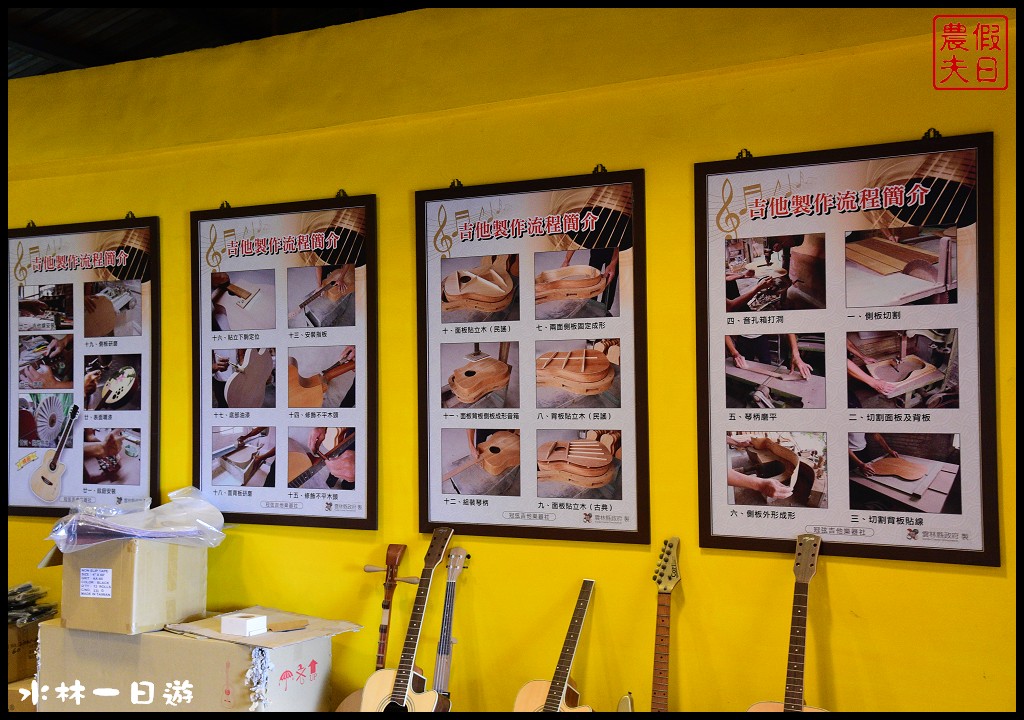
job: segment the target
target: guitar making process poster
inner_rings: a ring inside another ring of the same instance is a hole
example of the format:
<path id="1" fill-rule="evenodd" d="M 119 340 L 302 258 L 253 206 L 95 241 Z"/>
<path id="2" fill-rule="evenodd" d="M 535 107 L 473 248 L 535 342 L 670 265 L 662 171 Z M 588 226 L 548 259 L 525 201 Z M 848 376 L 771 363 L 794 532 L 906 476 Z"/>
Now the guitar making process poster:
<path id="1" fill-rule="evenodd" d="M 992 133 L 943 138 L 931 132 L 919 141 L 699 164 L 694 168 L 697 196 L 698 346 L 708 350 L 699 356 L 700 546 L 787 551 L 794 536 L 810 532 L 825 539 L 824 552 L 841 555 L 995 566 L 1000 565 L 996 485 L 992 171 Z"/>
<path id="2" fill-rule="evenodd" d="M 420 528 L 424 532 L 439 526 L 455 526 L 463 534 L 635 543 L 649 543 L 649 498 L 646 364 L 645 201 L 642 169 L 558 178 L 416 192 L 421 397 Z"/>
<path id="3" fill-rule="evenodd" d="M 62 516 L 73 508 L 88 505 L 112 505 L 148 499 L 159 505 L 157 446 L 152 418 L 156 416 L 158 309 L 158 218 L 128 219 L 8 230 L 8 512 L 12 515 Z"/>
<path id="4" fill-rule="evenodd" d="M 375 195 L 192 212 L 191 217 L 193 272 L 195 485 L 233 522 L 373 529 L 377 526 L 377 294 Z"/>

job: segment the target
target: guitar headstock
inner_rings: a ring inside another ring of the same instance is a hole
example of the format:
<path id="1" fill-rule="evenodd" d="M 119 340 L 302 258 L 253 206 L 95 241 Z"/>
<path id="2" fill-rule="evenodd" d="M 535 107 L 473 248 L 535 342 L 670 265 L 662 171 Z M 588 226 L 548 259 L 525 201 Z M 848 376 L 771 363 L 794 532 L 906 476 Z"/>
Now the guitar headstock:
<path id="1" fill-rule="evenodd" d="M 468 566 L 468 560 L 470 557 L 465 549 L 460 547 L 454 547 L 449 553 L 447 566 L 448 572 L 447 578 L 449 582 L 455 581 L 462 569 Z"/>
<path id="2" fill-rule="evenodd" d="M 385 587 L 395 587 L 397 580 L 397 574 L 398 568 L 407 546 L 404 544 L 389 544 L 386 556 L 386 575 L 384 583 Z"/>
<path id="3" fill-rule="evenodd" d="M 446 548 L 454 532 L 452 528 L 448 527 L 439 527 L 434 530 L 431 541 L 426 553 L 424 560 L 424 570 L 432 570 L 438 566 L 444 558 Z"/>
<path id="4" fill-rule="evenodd" d="M 73 404 L 70 409 L 68 415 L 68 423 L 73 422 L 77 417 L 79 413 L 79 409 L 78 405 Z"/>
<path id="5" fill-rule="evenodd" d="M 663 546 L 659 556 L 659 561 L 652 579 L 658 584 L 659 593 L 671 593 L 680 578 L 678 570 L 678 555 L 679 537 L 672 537 L 663 541 Z"/>
<path id="6" fill-rule="evenodd" d="M 797 536 L 794 571 L 797 581 L 805 583 L 809 582 L 815 573 L 818 554 L 821 543 L 821 537 L 815 534 L 806 533 Z"/>

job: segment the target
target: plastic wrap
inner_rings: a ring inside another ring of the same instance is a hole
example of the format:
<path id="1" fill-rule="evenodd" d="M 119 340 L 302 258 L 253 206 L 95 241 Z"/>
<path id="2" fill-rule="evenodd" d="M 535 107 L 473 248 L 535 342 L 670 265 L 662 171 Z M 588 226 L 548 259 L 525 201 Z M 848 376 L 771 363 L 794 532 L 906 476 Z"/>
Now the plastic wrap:
<path id="1" fill-rule="evenodd" d="M 151 510 L 149 499 L 112 505 L 81 504 L 73 507 L 71 513 L 57 522 L 49 535 L 62 553 L 70 553 L 105 541 L 129 539 L 148 539 L 186 545 L 216 547 L 225 537 L 223 531 L 224 521 L 222 513 L 204 498 L 198 489 L 189 487 L 170 493 L 168 503 Z"/>

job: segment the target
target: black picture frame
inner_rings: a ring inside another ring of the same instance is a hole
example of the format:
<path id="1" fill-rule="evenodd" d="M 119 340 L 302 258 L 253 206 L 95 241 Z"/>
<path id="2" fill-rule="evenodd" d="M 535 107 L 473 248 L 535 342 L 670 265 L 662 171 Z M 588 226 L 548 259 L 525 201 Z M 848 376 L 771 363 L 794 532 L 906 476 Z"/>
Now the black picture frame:
<path id="1" fill-rule="evenodd" d="M 194 483 L 230 522 L 375 530 L 378 524 L 378 296 L 376 195 L 340 196 L 335 198 L 194 211 L 190 215 L 193 262 Z"/>
<path id="2" fill-rule="evenodd" d="M 789 552 L 798 533 L 821 534 L 823 554 L 987 566 L 1000 566 L 995 403 L 993 208 L 993 134 L 985 133 L 947 137 L 930 133 L 920 140 L 695 164 L 697 286 L 700 547 Z"/>
<path id="3" fill-rule="evenodd" d="M 113 505 L 135 500 L 160 505 L 159 476 L 160 281 L 158 217 L 128 218 L 9 229 L 8 382 L 9 433 L 7 498 L 9 515 L 62 516 L 78 505 Z"/>
<path id="4" fill-rule="evenodd" d="M 642 169 L 540 179 L 418 191 L 416 195 L 420 370 L 420 531 L 446 526 L 471 535 L 650 544 L 647 378 L 645 177 Z"/>

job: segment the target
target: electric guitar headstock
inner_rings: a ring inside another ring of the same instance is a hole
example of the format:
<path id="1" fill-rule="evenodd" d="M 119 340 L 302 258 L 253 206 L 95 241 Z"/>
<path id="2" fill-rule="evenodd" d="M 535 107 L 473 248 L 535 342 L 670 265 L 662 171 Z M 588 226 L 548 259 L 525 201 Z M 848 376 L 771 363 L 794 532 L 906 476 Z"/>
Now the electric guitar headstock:
<path id="1" fill-rule="evenodd" d="M 652 579 L 658 584 L 659 593 L 671 593 L 680 579 L 678 568 L 678 555 L 679 537 L 672 537 L 663 541 L 663 546 L 659 555 L 659 561 Z"/>
<path id="2" fill-rule="evenodd" d="M 815 534 L 806 533 L 798 536 L 796 543 L 794 571 L 797 582 L 808 583 L 815 573 L 818 555 L 821 543 L 821 537 Z"/>

